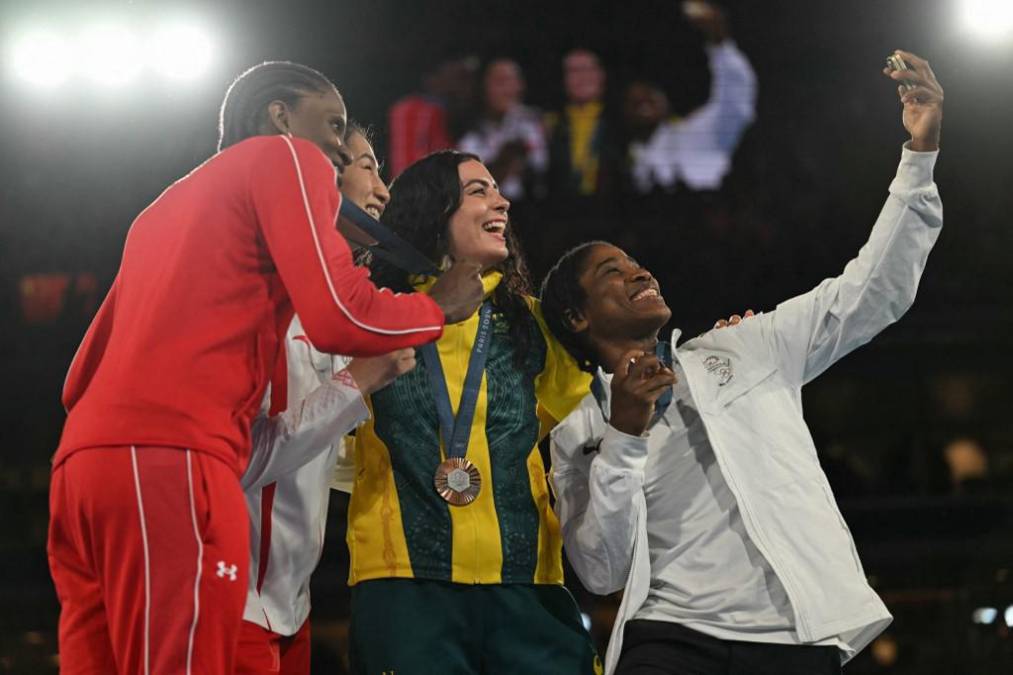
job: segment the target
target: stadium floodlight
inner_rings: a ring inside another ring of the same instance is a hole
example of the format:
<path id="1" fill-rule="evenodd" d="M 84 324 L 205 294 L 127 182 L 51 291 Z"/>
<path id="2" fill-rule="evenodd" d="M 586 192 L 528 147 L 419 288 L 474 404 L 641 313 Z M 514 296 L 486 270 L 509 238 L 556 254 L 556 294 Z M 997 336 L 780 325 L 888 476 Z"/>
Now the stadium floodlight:
<path id="1" fill-rule="evenodd" d="M 987 38 L 998 38 L 1013 32 L 1013 4 L 1008 0 L 963 0 L 961 9 L 963 23 L 967 29 Z"/>
<path id="2" fill-rule="evenodd" d="M 67 80 L 73 68 L 70 44 L 52 32 L 36 31 L 27 33 L 16 40 L 13 45 L 10 56 L 14 73 L 20 78 L 37 85 L 49 87 L 55 87 Z"/>
<path id="3" fill-rule="evenodd" d="M 82 72 L 91 79 L 104 85 L 115 86 L 123 85 L 132 79 L 143 65 L 143 61 L 139 42 L 135 35 L 124 26 L 116 24 L 98 24 L 85 28 L 80 37 L 79 44 Z"/>
<path id="4" fill-rule="evenodd" d="M 207 33 L 192 25 L 178 23 L 165 26 L 156 32 L 148 46 L 149 52 L 148 56 L 149 64 L 159 73 L 171 79 L 193 79 L 204 74 L 212 59 L 212 42 Z"/>

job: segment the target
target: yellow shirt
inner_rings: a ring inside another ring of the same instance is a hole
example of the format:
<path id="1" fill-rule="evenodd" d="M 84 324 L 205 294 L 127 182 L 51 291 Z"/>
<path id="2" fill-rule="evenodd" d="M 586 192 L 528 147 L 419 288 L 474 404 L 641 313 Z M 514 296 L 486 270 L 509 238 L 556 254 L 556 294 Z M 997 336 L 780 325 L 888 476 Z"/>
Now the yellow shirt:
<path id="1" fill-rule="evenodd" d="M 373 578 L 415 577 L 475 584 L 520 583 L 562 583 L 560 527 L 550 506 L 545 470 L 537 445 L 541 433 L 539 411 L 557 420 L 566 416 L 587 393 L 590 380 L 561 345 L 552 338 L 542 318 L 538 301 L 529 297 L 531 346 L 523 356 L 525 368 L 518 368 L 506 318 L 494 308 L 489 355 L 477 402 L 466 456 L 481 473 L 482 487 L 475 501 L 465 506 L 450 506 L 434 491 L 433 476 L 444 455 L 435 403 L 421 359 L 415 369 L 368 398 L 372 418 L 356 432 L 356 477 L 349 509 L 350 584 Z M 437 345 L 455 415 L 478 326 L 478 312 L 466 321 L 448 326 Z M 502 278 L 498 272 L 483 277 L 488 297 Z"/>

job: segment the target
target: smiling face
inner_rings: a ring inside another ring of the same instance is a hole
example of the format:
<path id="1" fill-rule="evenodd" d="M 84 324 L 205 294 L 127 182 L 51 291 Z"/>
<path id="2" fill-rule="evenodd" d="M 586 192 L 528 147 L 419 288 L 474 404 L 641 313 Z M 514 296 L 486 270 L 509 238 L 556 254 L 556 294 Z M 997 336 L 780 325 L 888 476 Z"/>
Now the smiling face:
<path id="1" fill-rule="evenodd" d="M 572 328 L 579 333 L 583 333 L 592 347 L 599 351 L 602 344 L 614 344 L 653 337 L 671 319 L 671 312 L 660 292 L 657 282 L 651 274 L 619 248 L 608 244 L 598 244 L 588 253 L 578 275 L 578 281 L 586 296 L 586 301 L 581 311 L 571 319 Z"/>
<path id="2" fill-rule="evenodd" d="M 468 260 L 482 264 L 483 270 L 493 267 L 507 258 L 509 254 L 507 244 L 506 229 L 508 225 L 508 211 L 510 204 L 500 193 L 498 187 L 486 167 L 480 161 L 468 160 L 458 165 L 458 173 L 462 189 L 460 205 L 451 217 L 448 225 L 449 243 L 448 251 L 453 260 Z"/>
<path id="3" fill-rule="evenodd" d="M 375 218 L 379 219 L 390 199 L 390 194 L 378 171 L 379 165 L 371 145 L 360 133 L 350 133 L 346 141 L 348 151 L 352 159 L 351 163 L 345 170 L 341 180 L 341 194 Z"/>

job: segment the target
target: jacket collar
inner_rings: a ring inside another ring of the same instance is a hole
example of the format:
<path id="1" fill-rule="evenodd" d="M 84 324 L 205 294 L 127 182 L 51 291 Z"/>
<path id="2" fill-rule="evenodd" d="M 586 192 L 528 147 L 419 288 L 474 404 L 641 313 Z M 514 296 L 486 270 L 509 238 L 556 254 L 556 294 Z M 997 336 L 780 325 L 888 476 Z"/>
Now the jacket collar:
<path id="1" fill-rule="evenodd" d="M 482 277 L 482 282 L 484 290 L 484 298 L 488 299 L 496 289 L 502 280 L 503 276 L 502 272 L 495 270 L 485 272 Z M 426 275 L 413 276 L 411 280 L 413 286 L 417 291 L 426 292 L 434 285 L 438 277 Z"/>

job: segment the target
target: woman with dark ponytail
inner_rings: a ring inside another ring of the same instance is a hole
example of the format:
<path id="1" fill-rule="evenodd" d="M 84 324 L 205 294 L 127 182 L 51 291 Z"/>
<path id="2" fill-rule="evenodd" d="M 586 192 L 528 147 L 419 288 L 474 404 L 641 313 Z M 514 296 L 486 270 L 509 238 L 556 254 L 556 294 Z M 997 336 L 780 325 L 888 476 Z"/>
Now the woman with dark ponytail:
<path id="1" fill-rule="evenodd" d="M 299 64 L 276 62 L 253 67 L 232 83 L 221 109 L 221 152 L 168 188 L 130 227 L 118 275 L 71 364 L 62 397 L 68 416 L 52 466 L 49 565 L 61 604 L 59 633 L 62 673 L 232 672 L 249 571 L 247 512 L 239 479 L 250 458 L 250 421 L 257 412 L 295 308 L 309 338 L 321 350 L 363 357 L 430 342 L 442 334 L 444 323 L 469 316 L 482 298 L 476 271 L 459 266 L 447 273 L 429 295 L 381 293 L 353 263 L 348 246 L 333 227 L 341 200 L 335 178 L 349 161 L 343 143 L 347 114 L 339 92 L 324 75 Z"/>
<path id="2" fill-rule="evenodd" d="M 549 502 L 548 488 L 537 442 L 551 424 L 567 415 L 587 392 L 589 378 L 550 335 L 532 294 L 527 269 L 508 219 L 509 205 L 484 165 L 474 155 L 442 150 L 414 163 L 395 180 L 382 222 L 442 267 L 467 259 L 481 265 L 485 299 L 482 308 L 462 323 L 448 327 L 439 342 L 418 349 L 418 366 L 367 398 L 372 416 L 356 433 L 355 478 L 349 510 L 350 583 L 352 587 L 351 661 L 353 673 L 400 672 L 570 674 L 599 672 L 600 664 L 573 599 L 562 585 L 561 535 Z M 434 279 L 413 277 L 382 261 L 373 262 L 373 278 L 379 285 L 403 292 L 428 288 Z"/>

